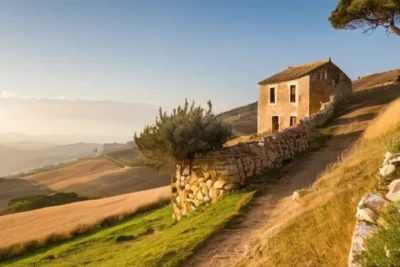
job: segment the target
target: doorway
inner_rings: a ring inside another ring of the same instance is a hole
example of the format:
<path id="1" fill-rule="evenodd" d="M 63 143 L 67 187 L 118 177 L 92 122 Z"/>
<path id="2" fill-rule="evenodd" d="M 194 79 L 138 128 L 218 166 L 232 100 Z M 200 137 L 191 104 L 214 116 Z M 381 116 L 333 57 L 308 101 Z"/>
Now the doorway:
<path id="1" fill-rule="evenodd" d="M 274 133 L 279 131 L 279 116 L 272 116 L 272 132 Z"/>

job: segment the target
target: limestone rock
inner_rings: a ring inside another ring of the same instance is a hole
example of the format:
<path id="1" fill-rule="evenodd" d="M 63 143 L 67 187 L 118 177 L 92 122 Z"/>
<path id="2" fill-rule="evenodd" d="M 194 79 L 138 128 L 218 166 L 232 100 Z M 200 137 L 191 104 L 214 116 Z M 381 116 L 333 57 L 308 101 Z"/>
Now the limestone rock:
<path id="1" fill-rule="evenodd" d="M 371 210 L 377 214 L 380 214 L 385 211 L 388 203 L 380 194 L 376 193 L 371 193 L 366 196 L 367 197 L 362 198 L 358 205 L 357 209 L 361 209 L 365 207 Z"/>
<path id="2" fill-rule="evenodd" d="M 176 199 L 176 201 L 179 205 L 180 201 L 180 196 L 177 196 Z"/>
<path id="3" fill-rule="evenodd" d="M 388 176 L 393 173 L 394 173 L 396 168 L 395 167 L 395 166 L 391 164 L 386 164 L 388 165 L 385 165 L 381 168 L 379 170 L 380 175 L 382 175 L 384 177 Z"/>
<path id="4" fill-rule="evenodd" d="M 227 184 L 223 187 L 224 189 L 224 190 L 228 191 L 232 190 L 233 186 L 233 184 Z"/>
<path id="5" fill-rule="evenodd" d="M 204 187 L 204 189 L 203 187 L 201 191 L 204 196 L 208 195 L 209 193 L 209 191 L 207 187 Z"/>
<path id="6" fill-rule="evenodd" d="M 222 189 L 226 182 L 222 180 L 219 180 L 214 183 L 214 187 L 218 189 Z"/>
<path id="7" fill-rule="evenodd" d="M 210 197 L 206 195 L 203 200 L 205 203 L 206 201 L 206 203 L 211 201 Z"/>
<path id="8" fill-rule="evenodd" d="M 197 199 L 199 200 L 203 200 L 204 198 L 204 197 L 203 193 L 199 191 L 196 196 Z"/>
<path id="9" fill-rule="evenodd" d="M 400 179 L 398 179 L 391 182 L 391 184 L 389 186 L 389 191 L 386 195 L 387 198 L 392 201 L 400 201 Z"/>
<path id="10" fill-rule="evenodd" d="M 208 189 L 212 188 L 213 183 L 214 182 L 210 179 L 206 181 L 206 185 L 208 188 Z"/>
<path id="11" fill-rule="evenodd" d="M 197 185 L 193 185 L 192 184 L 191 189 L 195 195 L 199 190 L 199 187 L 195 186 Z"/>
<path id="12" fill-rule="evenodd" d="M 191 188 L 192 187 L 188 184 L 185 184 L 185 190 L 190 190 Z"/>
<path id="13" fill-rule="evenodd" d="M 376 231 L 377 227 L 374 225 L 368 224 L 367 222 L 363 221 L 357 221 L 353 235 L 352 239 L 352 243 L 349 257 L 348 266 L 351 267 L 362 267 L 362 266 L 356 263 L 354 257 L 358 254 L 365 250 L 364 242 L 366 238 L 370 236 Z"/>
<path id="14" fill-rule="evenodd" d="M 292 196 L 292 200 L 295 201 L 299 201 L 300 199 L 300 195 L 298 191 L 294 191 Z"/>
<path id="15" fill-rule="evenodd" d="M 360 220 L 370 222 L 375 224 L 377 221 L 379 217 L 377 214 L 370 209 L 365 207 L 366 208 L 358 209 L 357 210 L 356 216 L 358 220 Z"/>
<path id="16" fill-rule="evenodd" d="M 203 172 L 203 176 L 205 179 L 209 179 L 210 177 L 210 173 L 208 172 Z"/>

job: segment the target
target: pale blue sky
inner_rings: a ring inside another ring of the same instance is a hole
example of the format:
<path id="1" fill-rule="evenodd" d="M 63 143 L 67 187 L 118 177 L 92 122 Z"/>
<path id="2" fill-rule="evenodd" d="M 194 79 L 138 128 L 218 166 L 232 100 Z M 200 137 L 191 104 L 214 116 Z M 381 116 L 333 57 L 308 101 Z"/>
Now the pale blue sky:
<path id="1" fill-rule="evenodd" d="M 291 65 L 324 59 L 329 57 L 351 77 L 398 68 L 400 59 L 400 38 L 394 35 L 388 36 L 382 28 L 370 35 L 364 35 L 359 31 L 340 31 L 332 29 L 327 18 L 336 5 L 337 0 L 247 1 L 222 0 L 182 1 L 153 0 L 132 1 L 70 0 L 5 0 L 0 2 L 0 95 L 5 91 L 22 96 L 39 96 L 128 101 L 149 102 L 169 108 L 183 101 L 185 97 L 203 103 L 209 98 L 213 101 L 217 112 L 257 101 L 257 82 Z"/>

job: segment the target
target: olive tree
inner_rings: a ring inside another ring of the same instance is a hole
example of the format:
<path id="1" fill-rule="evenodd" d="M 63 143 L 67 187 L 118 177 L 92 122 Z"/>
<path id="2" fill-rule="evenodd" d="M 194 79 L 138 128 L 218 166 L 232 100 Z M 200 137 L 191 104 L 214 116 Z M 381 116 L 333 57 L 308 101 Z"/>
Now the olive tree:
<path id="1" fill-rule="evenodd" d="M 220 149 L 224 144 L 232 135 L 232 131 L 230 126 L 219 119 L 213 114 L 211 101 L 208 102 L 208 109 L 205 109 L 200 106 L 195 106 L 194 101 L 190 106 L 186 99 L 184 105 L 174 109 L 172 113 L 168 114 L 160 108 L 158 116 L 154 125 L 146 126 L 140 135 L 135 134 L 134 139 L 138 147 L 144 155 L 148 157 L 162 160 L 171 159 L 182 165 L 191 165 L 196 156 L 205 154 L 208 152 Z"/>

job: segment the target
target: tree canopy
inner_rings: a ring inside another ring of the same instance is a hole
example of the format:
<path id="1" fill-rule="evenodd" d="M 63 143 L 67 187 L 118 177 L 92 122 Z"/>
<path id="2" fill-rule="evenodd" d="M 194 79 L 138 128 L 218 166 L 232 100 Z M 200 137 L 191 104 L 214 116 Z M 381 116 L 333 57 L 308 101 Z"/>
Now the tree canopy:
<path id="1" fill-rule="evenodd" d="M 400 0 L 340 0 L 337 5 L 335 10 L 331 14 L 329 19 L 333 27 L 337 29 L 363 29 L 365 32 L 372 31 L 379 27 L 384 27 L 387 31 L 400 36 Z"/>
<path id="2" fill-rule="evenodd" d="M 146 126 L 140 136 L 135 133 L 134 139 L 139 149 L 147 156 L 153 158 L 162 159 L 171 158 L 184 164 L 188 162 L 190 165 L 196 156 L 221 148 L 226 141 L 232 136 L 232 131 L 230 126 L 217 118 L 213 113 L 211 101 L 208 102 L 208 109 L 206 110 L 199 106 L 196 107 L 194 101 L 190 107 L 187 99 L 182 107 L 180 106 L 169 115 L 160 108 L 159 115 L 156 119 L 156 125 Z"/>

